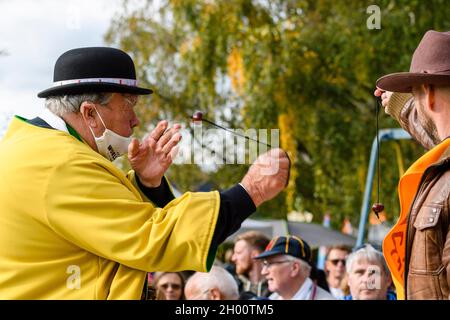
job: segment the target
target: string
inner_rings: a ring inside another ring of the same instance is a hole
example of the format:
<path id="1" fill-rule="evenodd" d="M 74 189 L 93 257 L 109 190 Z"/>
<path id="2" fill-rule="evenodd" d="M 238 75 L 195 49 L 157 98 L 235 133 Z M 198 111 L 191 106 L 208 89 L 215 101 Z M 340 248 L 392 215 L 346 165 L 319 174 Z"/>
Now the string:
<path id="1" fill-rule="evenodd" d="M 376 127 L 377 147 L 377 173 L 378 171 L 377 178 L 377 203 L 379 203 L 380 187 L 380 152 L 379 133 L 379 102 L 377 98 L 376 111 Z"/>
<path id="2" fill-rule="evenodd" d="M 258 140 L 256 140 L 245 135 L 242 135 L 229 129 L 228 129 L 208 120 L 203 118 L 202 121 L 203 121 L 212 125 L 219 128 L 231 133 L 249 140 L 251 140 L 258 143 L 263 144 L 271 148 L 273 147 L 269 144 L 262 142 Z"/>
<path id="3" fill-rule="evenodd" d="M 379 99 L 376 99 L 375 110 L 376 108 L 375 114 L 376 112 L 376 129 L 377 149 L 377 200 L 376 202 L 378 206 L 380 203 L 380 175 L 381 177 L 380 170 L 380 151 L 379 130 L 379 110 L 381 106 L 380 101 Z M 379 212 L 374 211 L 379 221 Z"/>
<path id="4" fill-rule="evenodd" d="M 202 118 L 201 121 L 203 121 L 212 125 L 219 128 L 231 133 L 249 140 L 251 140 L 261 144 L 263 144 L 271 148 L 273 147 L 269 144 L 256 140 L 244 135 L 242 135 L 229 129 L 228 129 L 206 119 Z M 287 178 L 285 187 L 287 187 L 289 182 L 290 176 L 290 168 L 292 163 L 287 152 L 285 152 L 287 158 L 289 162 L 288 178 L 287 176 Z"/>

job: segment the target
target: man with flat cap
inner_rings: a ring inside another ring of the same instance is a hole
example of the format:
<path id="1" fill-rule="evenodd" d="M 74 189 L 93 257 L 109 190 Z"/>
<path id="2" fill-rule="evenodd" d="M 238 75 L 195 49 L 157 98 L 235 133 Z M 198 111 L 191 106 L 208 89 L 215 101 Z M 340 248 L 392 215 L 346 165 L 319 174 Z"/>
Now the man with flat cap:
<path id="1" fill-rule="evenodd" d="M 290 235 L 286 236 L 277 237 L 271 240 L 264 252 L 254 258 L 262 260 L 263 268 L 261 272 L 267 279 L 269 291 L 273 292 L 268 298 L 272 300 L 336 300 L 331 294 L 320 287 L 310 278 L 311 268 L 311 250 L 307 242 L 300 238 L 295 236 Z"/>
<path id="2" fill-rule="evenodd" d="M 387 113 L 394 117 L 404 129 L 428 151 L 405 172 L 400 181 L 398 187 L 401 210 L 398 222 L 385 238 L 383 244 L 383 253 L 390 269 L 399 299 L 450 299 L 450 231 L 449 226 L 450 196 L 450 32 L 427 31 L 415 51 L 411 62 L 410 71 L 386 75 L 377 81 L 376 96 L 381 96 Z"/>
<path id="3" fill-rule="evenodd" d="M 175 199 L 164 173 L 171 164 L 181 137 L 178 123 L 169 129 L 167 121 L 161 121 L 148 137 L 141 141 L 131 138 L 133 128 L 140 123 L 133 108 L 139 96 L 152 93 L 149 89 L 138 87 L 134 64 L 128 54 L 115 48 L 91 47 L 70 50 L 59 57 L 54 67 L 54 84 L 37 95 L 45 100 L 45 109 L 39 117 L 28 119 L 17 116 L 12 120 L 0 146 L 1 161 L 0 212 L 0 299 L 139 299 L 145 297 L 147 273 L 153 271 L 210 270 L 219 244 L 240 227 L 241 223 L 262 203 L 272 198 L 284 188 L 288 179 L 289 161 L 282 149 L 274 149 L 259 156 L 241 182 L 223 192 L 186 193 Z M 112 161 L 127 152 L 132 170 L 126 175 L 113 165 Z M 268 170 L 268 164 L 272 164 L 274 170 Z"/>

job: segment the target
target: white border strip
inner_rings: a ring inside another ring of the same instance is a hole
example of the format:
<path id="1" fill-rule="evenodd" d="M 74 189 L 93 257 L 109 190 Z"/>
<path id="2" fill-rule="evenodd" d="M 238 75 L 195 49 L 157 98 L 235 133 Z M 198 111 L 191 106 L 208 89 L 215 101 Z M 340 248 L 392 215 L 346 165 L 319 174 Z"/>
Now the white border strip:
<path id="1" fill-rule="evenodd" d="M 139 81 L 132 79 L 108 78 L 85 78 L 83 79 L 75 79 L 59 81 L 53 83 L 53 87 L 56 87 L 70 84 L 85 83 L 110 83 L 137 87 Z"/>

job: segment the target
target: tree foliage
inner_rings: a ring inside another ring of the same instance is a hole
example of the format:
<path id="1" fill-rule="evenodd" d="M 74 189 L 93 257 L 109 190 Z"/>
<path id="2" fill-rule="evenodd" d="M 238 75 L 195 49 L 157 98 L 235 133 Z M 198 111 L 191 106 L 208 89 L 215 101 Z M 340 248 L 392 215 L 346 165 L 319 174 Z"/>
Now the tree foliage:
<path id="1" fill-rule="evenodd" d="M 131 54 L 135 61 L 141 82 L 155 90 L 150 100 L 143 100 L 138 111 L 144 124 L 154 124 L 158 119 L 165 118 L 189 124 L 189 116 L 196 110 L 205 110 L 215 120 L 229 127 L 281 129 L 281 144 L 288 152 L 294 164 L 290 183 L 285 192 L 259 209 L 260 216 L 285 217 L 289 210 L 306 210 L 314 213 L 315 220 L 321 221 L 323 212 L 331 212 L 333 224 L 339 224 L 346 215 L 355 223 L 358 219 L 362 200 L 371 144 L 375 134 L 375 100 L 373 96 L 375 80 L 386 73 L 408 70 L 412 53 L 426 30 L 433 29 L 441 31 L 448 29 L 450 8 L 444 0 L 390 0 L 370 1 L 280 0 L 276 1 L 252 0 L 165 0 L 156 12 L 150 9 L 150 1 L 141 7 L 132 9 L 125 0 L 123 12 L 113 21 L 106 37 L 107 42 L 119 46 Z M 193 188 L 203 181 L 210 180 L 219 188 L 229 187 L 244 175 L 247 166 L 229 165 L 219 167 L 217 171 L 205 175 L 198 166 L 172 168 L 169 174 L 173 180 L 184 181 L 183 188 Z M 395 218 L 399 211 L 396 190 L 399 175 L 393 142 L 382 144 L 381 155 L 381 199 L 386 205 L 388 218 Z M 401 141 L 400 145 L 405 166 L 409 166 L 423 151 L 418 145 L 409 141 Z M 377 4 L 381 10 L 381 29 L 368 29 L 366 22 L 369 17 L 367 6 Z M 399 127 L 390 117 L 380 116 L 380 127 Z"/>

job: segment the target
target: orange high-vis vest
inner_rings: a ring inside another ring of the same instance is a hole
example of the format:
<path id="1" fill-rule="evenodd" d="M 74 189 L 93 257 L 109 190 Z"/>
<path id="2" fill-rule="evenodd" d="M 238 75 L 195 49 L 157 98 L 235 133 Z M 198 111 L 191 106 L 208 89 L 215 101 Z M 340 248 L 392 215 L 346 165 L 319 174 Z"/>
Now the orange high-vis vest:
<path id="1" fill-rule="evenodd" d="M 386 236 L 383 242 L 383 253 L 386 261 L 391 272 L 392 277 L 397 293 L 397 300 L 405 300 L 404 279 L 405 258 L 406 250 L 407 224 L 407 218 L 413 201 L 419 186 L 420 181 L 425 170 L 432 164 L 438 161 L 441 156 L 450 145 L 450 139 L 445 139 L 444 141 L 429 151 L 415 162 L 405 173 L 401 178 L 398 187 L 400 206 L 400 215 L 398 221 Z"/>

